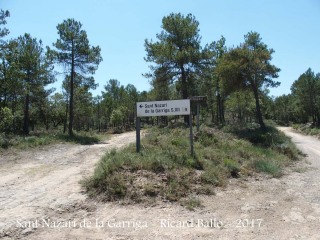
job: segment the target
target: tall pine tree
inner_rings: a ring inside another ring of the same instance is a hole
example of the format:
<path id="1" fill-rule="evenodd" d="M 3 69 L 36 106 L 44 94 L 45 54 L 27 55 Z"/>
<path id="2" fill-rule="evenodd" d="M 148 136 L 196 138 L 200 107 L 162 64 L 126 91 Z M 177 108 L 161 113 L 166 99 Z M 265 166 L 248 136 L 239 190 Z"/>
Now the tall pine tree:
<path id="1" fill-rule="evenodd" d="M 177 82 L 178 89 L 183 99 L 191 97 L 195 79 L 197 79 L 196 75 L 199 75 L 205 62 L 211 58 L 210 51 L 206 48 L 202 50 L 200 43 L 201 38 L 199 34 L 199 23 L 191 13 L 186 16 L 179 13 L 177 14 L 172 13 L 168 16 L 164 17 L 162 21 L 162 25 L 163 31 L 159 34 L 157 36 L 158 41 L 156 42 L 145 40 L 145 47 L 147 54 L 146 61 L 156 64 L 151 66 L 150 65 L 151 73 L 146 75 L 148 77 L 159 80 L 168 81 L 171 83 Z M 188 118 L 186 115 L 185 122 L 188 122 Z"/>
<path id="2" fill-rule="evenodd" d="M 56 61 L 61 64 L 69 71 L 67 75 L 71 76 L 70 77 L 69 88 L 70 93 L 69 96 L 69 122 L 68 131 L 69 135 L 73 135 L 74 107 L 74 91 L 76 78 L 84 80 L 89 78 L 92 79 L 91 74 L 94 74 L 102 60 L 100 53 L 101 50 L 99 46 L 90 46 L 86 31 L 82 30 L 82 24 L 74 19 L 67 19 L 57 26 L 58 33 L 60 37 L 57 41 L 53 44 L 56 49 L 53 53 L 54 53 Z"/>
<path id="3" fill-rule="evenodd" d="M 256 110 L 256 116 L 259 124 L 262 129 L 266 128 L 263 119 L 260 100 L 262 87 L 276 87 L 280 85 L 280 82 L 275 81 L 272 79 L 278 77 L 279 68 L 271 64 L 273 49 L 269 49 L 266 44 L 262 42 L 259 33 L 255 32 L 249 32 L 245 37 L 245 42 L 239 46 L 230 50 L 230 51 L 224 54 L 222 58 L 218 61 L 217 72 L 219 76 L 223 79 L 223 84 L 226 90 L 230 92 L 249 88 L 252 92 L 255 100 Z"/>
<path id="4" fill-rule="evenodd" d="M 23 130 L 24 134 L 29 134 L 29 117 L 30 99 L 33 98 L 34 102 L 37 97 L 41 97 L 41 95 L 47 91 L 43 88 L 47 85 L 51 83 L 55 80 L 52 74 L 52 65 L 50 60 L 47 56 L 43 49 L 41 39 L 39 42 L 36 38 L 32 38 L 30 34 L 25 34 L 17 39 L 18 64 L 19 74 L 18 74 L 22 88 L 22 91 L 24 95 L 24 111 Z"/>

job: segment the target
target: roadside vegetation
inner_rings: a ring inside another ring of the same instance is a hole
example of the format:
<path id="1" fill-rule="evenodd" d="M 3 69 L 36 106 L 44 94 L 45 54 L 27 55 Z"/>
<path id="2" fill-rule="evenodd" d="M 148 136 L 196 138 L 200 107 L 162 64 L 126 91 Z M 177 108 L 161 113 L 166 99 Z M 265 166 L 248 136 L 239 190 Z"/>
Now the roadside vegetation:
<path id="1" fill-rule="evenodd" d="M 196 196 L 203 194 L 207 195 L 214 194 L 215 187 L 227 185 L 228 178 L 245 178 L 259 172 L 267 173 L 272 177 L 281 177 L 283 168 L 299 158 L 297 149 L 284 134 L 273 127 L 269 127 L 262 133 L 259 127 L 236 129 L 227 128 L 221 130 L 201 125 L 200 131 L 195 134 L 194 139 L 195 155 L 191 157 L 188 134 L 190 129 L 170 127 L 149 129 L 145 137 L 142 141 L 142 149 L 140 153 L 136 153 L 135 145 L 131 145 L 122 150 L 113 150 L 109 152 L 100 160 L 92 176 L 81 182 L 89 196 L 103 201 L 144 202 L 153 202 L 157 200 L 178 202 L 190 209 L 201 206 Z"/>
<path id="2" fill-rule="evenodd" d="M 46 132 L 32 133 L 27 136 L 22 135 L 0 134 L 0 152 L 4 150 L 9 148 L 24 149 L 47 145 L 62 142 L 66 142 L 84 145 L 96 144 L 108 138 L 111 135 L 105 134 L 99 134 L 92 132 L 85 132 L 76 132 L 71 136 L 58 132 L 52 132 L 48 133 Z"/>
<path id="3" fill-rule="evenodd" d="M 308 135 L 320 137 L 320 128 L 315 127 L 311 124 L 294 124 L 293 123 L 292 128 L 301 133 Z"/>

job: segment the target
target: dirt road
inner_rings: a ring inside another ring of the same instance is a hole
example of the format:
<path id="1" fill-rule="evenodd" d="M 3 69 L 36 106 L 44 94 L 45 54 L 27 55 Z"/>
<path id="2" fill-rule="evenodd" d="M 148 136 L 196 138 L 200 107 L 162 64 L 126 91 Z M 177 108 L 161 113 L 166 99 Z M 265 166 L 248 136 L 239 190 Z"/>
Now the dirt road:
<path id="1" fill-rule="evenodd" d="M 122 205 L 115 203 L 100 203 L 87 199 L 86 195 L 82 193 L 78 182 L 83 176 L 92 172 L 94 164 L 98 160 L 105 150 L 135 141 L 134 133 L 120 135 L 103 145 L 84 146 L 68 145 L 64 144 L 51 146 L 36 152 L 26 151 L 0 157 L 0 238 L 7 239 L 163 239 L 268 239 L 320 239 L 320 143 L 317 139 L 293 133 L 287 128 L 282 128 L 308 156 L 305 161 L 299 162 L 287 170 L 284 176 L 279 179 L 272 178 L 264 175 L 257 175 L 249 179 L 231 179 L 228 187 L 216 190 L 216 196 L 199 196 L 204 207 L 191 212 L 178 204 L 164 203 L 157 203 L 153 206 L 135 205 Z"/>
<path id="2" fill-rule="evenodd" d="M 320 141 L 314 137 L 302 135 L 293 131 L 292 128 L 284 127 L 278 128 L 287 134 L 285 135 L 287 135 L 292 138 L 292 140 L 300 150 L 308 155 L 308 159 L 314 168 L 315 167 L 320 168 Z"/>
<path id="3" fill-rule="evenodd" d="M 0 158 L 0 238 L 6 236 L 14 238 L 27 235 L 37 228 L 22 226 L 18 223 L 24 223 L 30 220 L 48 218 L 51 212 L 63 213 L 70 208 L 82 206 L 86 196 L 81 191 L 79 180 L 83 177 L 93 172 L 95 164 L 105 152 L 113 148 L 119 148 L 135 141 L 135 132 L 131 132 L 118 135 L 116 135 L 110 140 L 100 144 L 92 145 L 74 145 L 65 143 L 47 146 L 41 149 L 14 152 L 10 151 L 5 153 Z"/>

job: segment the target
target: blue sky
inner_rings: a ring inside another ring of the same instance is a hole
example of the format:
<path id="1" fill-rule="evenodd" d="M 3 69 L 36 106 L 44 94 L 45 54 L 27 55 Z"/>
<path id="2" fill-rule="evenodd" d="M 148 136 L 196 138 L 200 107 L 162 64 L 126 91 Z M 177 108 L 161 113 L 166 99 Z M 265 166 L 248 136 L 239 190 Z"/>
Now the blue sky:
<path id="1" fill-rule="evenodd" d="M 275 89 L 271 89 L 271 94 L 276 96 L 289 93 L 291 84 L 310 67 L 315 72 L 320 72 L 320 0 L 165 0 L 159 1 L 145 0 L 24 0 L 0 0 L 0 9 L 9 10 L 11 15 L 8 19 L 7 27 L 10 31 L 9 38 L 15 38 L 28 32 L 34 37 L 42 40 L 43 44 L 51 47 L 58 37 L 56 26 L 68 18 L 73 18 L 83 24 L 83 29 L 87 31 L 88 37 L 91 45 L 99 45 L 102 50 L 103 61 L 95 75 L 95 79 L 99 86 L 93 93 L 100 94 L 109 79 L 117 79 L 122 85 L 133 84 L 141 91 L 151 89 L 148 80 L 141 75 L 148 72 L 148 63 L 144 61 L 145 54 L 144 39 L 150 39 L 156 40 L 156 34 L 161 32 L 161 19 L 171 13 L 193 14 L 200 24 L 200 34 L 202 38 L 202 45 L 218 40 L 223 35 L 226 39 L 227 47 L 237 46 L 244 41 L 244 35 L 251 31 L 257 31 L 262 36 L 262 41 L 275 50 L 272 63 L 282 69 L 277 80 L 281 82 L 281 86 Z M 62 88 L 59 82 L 54 85 L 58 91 Z"/>

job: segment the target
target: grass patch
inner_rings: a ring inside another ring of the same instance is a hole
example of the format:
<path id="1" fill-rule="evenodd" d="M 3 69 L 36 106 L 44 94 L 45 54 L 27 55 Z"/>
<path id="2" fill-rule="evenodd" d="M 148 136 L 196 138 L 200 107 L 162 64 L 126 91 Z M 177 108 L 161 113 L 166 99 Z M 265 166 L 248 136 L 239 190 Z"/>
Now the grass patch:
<path id="1" fill-rule="evenodd" d="M 320 128 L 317 128 L 312 125 L 313 124 L 307 123 L 309 124 L 293 124 L 292 127 L 294 129 L 297 131 L 306 135 L 316 136 L 320 137 Z"/>
<path id="2" fill-rule="evenodd" d="M 155 128 L 149 129 L 147 134 L 142 140 L 140 153 L 135 153 L 135 146 L 131 145 L 122 150 L 112 150 L 102 157 L 96 167 L 93 175 L 81 181 L 83 187 L 91 197 L 107 201 L 115 200 L 141 202 L 155 199 L 174 202 L 186 199 L 195 194 L 214 194 L 214 188 L 218 186 L 225 186 L 229 177 L 245 177 L 255 172 L 264 172 L 275 177 L 281 176 L 282 168 L 298 158 L 298 152 L 286 137 L 274 128 L 269 128 L 267 132 L 261 132 L 257 129 L 249 129 L 247 134 L 243 129 L 232 132 L 223 131 L 213 128 L 202 126 L 199 131 L 194 137 L 194 144 L 195 156 L 191 158 L 189 150 L 189 130 L 184 128 Z"/>
<path id="3" fill-rule="evenodd" d="M 146 196 L 154 197 L 158 196 L 159 192 L 159 188 L 158 190 L 157 185 L 153 184 L 151 184 L 147 183 L 144 187 L 144 192 Z"/>
<path id="4" fill-rule="evenodd" d="M 70 142 L 83 145 L 88 145 L 100 143 L 101 139 L 97 134 L 89 133 L 85 133 L 85 132 L 83 133 L 77 133 L 71 136 L 64 134 L 58 134 L 55 139 L 66 142 Z"/>
<path id="5" fill-rule="evenodd" d="M 26 149 L 30 147 L 35 147 L 42 146 L 57 142 L 57 138 L 53 135 L 47 134 L 38 134 L 36 135 L 25 136 L 15 135 L 11 135 L 1 136 L 0 139 L 0 144 L 2 149 L 7 149 L 11 147 L 14 147 L 20 149 Z"/>
<path id="6" fill-rule="evenodd" d="M 269 126 L 265 129 L 264 130 L 259 127 L 255 126 L 242 126 L 240 127 L 236 126 L 230 127 L 230 126 L 224 129 L 224 130 L 233 134 L 239 137 L 239 138 L 247 140 L 253 144 L 257 146 L 266 147 L 266 148 L 279 144 L 286 142 L 287 138 L 285 135 L 278 131 L 275 127 Z"/>
<path id="7" fill-rule="evenodd" d="M 32 133 L 28 136 L 18 135 L 8 135 L 0 134 L 0 149 L 7 149 L 11 147 L 20 149 L 24 149 L 42 146 L 60 142 L 67 142 L 84 145 L 96 144 L 100 142 L 104 139 L 108 138 L 108 136 L 99 135 L 91 132 L 78 132 L 71 136 L 64 134 L 54 132 L 50 133 L 44 132 L 42 133 Z"/>
<path id="8" fill-rule="evenodd" d="M 181 201 L 181 205 L 187 208 L 188 210 L 193 211 L 197 208 L 199 208 L 203 207 L 202 203 L 201 202 L 198 198 L 194 197 L 190 197 L 190 198 Z"/>
<path id="9" fill-rule="evenodd" d="M 268 160 L 270 161 L 263 159 L 265 160 L 258 160 L 254 162 L 254 166 L 256 170 L 270 174 L 275 177 L 280 177 L 281 175 L 281 167 L 278 163 L 271 160 L 272 161 Z"/>
<path id="10" fill-rule="evenodd" d="M 300 173 L 304 173 L 308 171 L 310 169 L 306 167 L 297 167 L 292 170 L 295 172 Z"/>
<path id="11" fill-rule="evenodd" d="M 292 160 L 297 160 L 299 155 L 299 151 L 287 136 L 282 132 L 278 130 L 273 126 L 269 126 L 264 130 L 256 126 L 245 126 L 239 127 L 235 126 L 231 127 L 230 126 L 226 128 L 223 131 L 231 133 L 237 136 L 238 138 L 243 139 L 248 141 L 258 148 L 267 149 L 271 149 L 282 154 L 287 156 Z"/>

